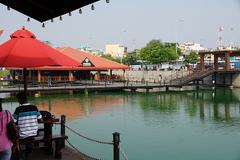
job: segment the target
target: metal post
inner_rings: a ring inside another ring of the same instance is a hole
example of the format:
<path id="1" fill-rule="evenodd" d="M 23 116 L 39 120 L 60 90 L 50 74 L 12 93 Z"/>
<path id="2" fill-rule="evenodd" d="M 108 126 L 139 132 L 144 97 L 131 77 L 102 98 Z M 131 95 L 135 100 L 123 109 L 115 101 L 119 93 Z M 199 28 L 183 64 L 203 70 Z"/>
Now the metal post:
<path id="1" fill-rule="evenodd" d="M 113 134 L 113 157 L 114 159 L 112 160 L 119 160 L 120 158 L 119 149 L 120 137 L 120 133 L 116 132 L 114 133 Z"/>
<path id="2" fill-rule="evenodd" d="M 24 92 L 26 96 L 27 94 L 27 70 L 25 67 L 23 70 L 23 76 L 24 88 Z"/>
<path id="3" fill-rule="evenodd" d="M 65 135 L 65 130 L 66 116 L 65 115 L 61 115 L 61 130 L 60 128 L 61 135 Z M 63 147 L 65 147 L 65 141 L 64 139 L 62 145 L 63 143 Z"/>
<path id="4" fill-rule="evenodd" d="M 65 115 L 61 115 L 61 132 L 60 130 L 61 134 L 61 135 L 65 135 L 65 130 L 66 116 Z"/>

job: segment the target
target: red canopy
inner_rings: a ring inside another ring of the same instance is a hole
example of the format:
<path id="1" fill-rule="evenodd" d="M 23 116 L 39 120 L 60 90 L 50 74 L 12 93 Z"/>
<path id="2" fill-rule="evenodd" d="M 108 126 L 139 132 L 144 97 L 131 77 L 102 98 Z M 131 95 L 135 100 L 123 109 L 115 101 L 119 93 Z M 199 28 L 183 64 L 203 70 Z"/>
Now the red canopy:
<path id="1" fill-rule="evenodd" d="M 35 35 L 29 31 L 23 28 L 24 29 L 18 30 L 11 35 L 11 39 L 6 42 L 0 46 L 0 66 L 3 67 L 11 67 L 24 68 L 23 76 L 24 80 L 24 90 L 26 94 L 27 89 L 26 68 L 32 67 L 51 66 L 78 66 L 79 64 L 78 62 L 66 56 L 60 52 L 55 49 L 52 48 L 46 44 L 36 39 Z"/>
<path id="2" fill-rule="evenodd" d="M 78 66 L 79 64 L 80 63 L 68 57 L 55 49 L 52 48 L 46 44 L 36 39 L 35 35 L 29 31 L 23 28 L 24 29 L 18 30 L 11 35 L 11 39 L 6 42 L 0 46 L 0 66 L 3 67 L 17 67 L 26 68 L 31 67 L 52 66 L 60 65 L 63 66 Z"/>

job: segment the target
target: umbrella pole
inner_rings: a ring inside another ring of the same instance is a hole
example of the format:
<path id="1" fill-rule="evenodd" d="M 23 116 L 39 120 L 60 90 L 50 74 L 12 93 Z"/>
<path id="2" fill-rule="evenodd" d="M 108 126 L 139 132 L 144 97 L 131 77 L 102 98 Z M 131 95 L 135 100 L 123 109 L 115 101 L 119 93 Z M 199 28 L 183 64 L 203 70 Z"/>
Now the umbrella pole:
<path id="1" fill-rule="evenodd" d="M 26 96 L 27 94 L 27 70 L 25 67 L 23 70 L 23 78 L 24 88 L 24 92 Z"/>

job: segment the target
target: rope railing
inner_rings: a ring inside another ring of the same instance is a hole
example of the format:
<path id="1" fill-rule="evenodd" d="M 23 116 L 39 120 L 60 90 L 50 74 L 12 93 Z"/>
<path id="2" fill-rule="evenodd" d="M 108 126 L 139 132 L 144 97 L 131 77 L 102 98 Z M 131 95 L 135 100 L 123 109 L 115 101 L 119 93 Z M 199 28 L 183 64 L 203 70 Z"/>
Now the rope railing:
<path id="1" fill-rule="evenodd" d="M 90 141 L 95 142 L 101 144 L 113 145 L 113 143 L 111 142 L 106 142 L 94 139 L 87 137 L 74 130 L 68 126 L 65 125 L 66 128 L 77 135 L 81 137 Z"/>
<path id="2" fill-rule="evenodd" d="M 125 160 L 128 160 L 127 154 L 125 152 L 119 144 L 119 148 L 122 155 Z"/>
<path id="3" fill-rule="evenodd" d="M 113 145 L 113 160 L 120 160 L 120 133 L 116 132 L 111 134 L 114 136 L 113 137 L 113 141 L 112 142 L 108 142 L 102 141 L 87 137 L 76 131 L 70 127 L 66 125 L 65 124 L 66 120 L 66 116 L 64 115 L 62 115 L 61 118 L 61 126 L 60 131 L 62 135 L 65 135 L 65 128 L 72 132 L 78 136 L 87 140 L 101 144 L 109 145 Z M 88 155 L 83 153 L 67 140 L 66 140 L 71 147 L 75 150 L 81 155 L 87 159 L 85 160 L 100 160 Z M 129 160 L 128 159 L 124 151 L 121 148 L 121 153 L 125 159 L 125 160 Z M 65 142 L 63 142 L 63 147 L 65 144 Z M 55 123 L 58 124 L 60 123 Z"/>
<path id="4" fill-rule="evenodd" d="M 98 159 L 83 153 L 78 149 L 71 143 L 67 140 L 66 140 L 71 147 L 77 152 L 80 154 L 82 159 L 85 160 L 101 160 L 103 159 Z"/>

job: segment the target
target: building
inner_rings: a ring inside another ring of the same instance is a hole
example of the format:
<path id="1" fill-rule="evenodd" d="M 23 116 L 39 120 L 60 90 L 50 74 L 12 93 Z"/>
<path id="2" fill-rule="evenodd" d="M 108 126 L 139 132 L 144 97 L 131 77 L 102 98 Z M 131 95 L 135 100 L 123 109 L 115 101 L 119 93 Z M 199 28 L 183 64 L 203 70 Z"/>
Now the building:
<path id="1" fill-rule="evenodd" d="M 122 58 L 127 54 L 127 47 L 124 46 L 120 44 L 107 44 L 105 47 L 105 54 L 109 54 L 113 57 L 117 57 Z"/>
<path id="2" fill-rule="evenodd" d="M 185 42 L 181 44 L 180 45 L 179 47 L 182 51 L 184 53 L 182 54 L 186 56 L 187 55 L 192 51 L 197 51 L 197 52 L 205 50 L 205 48 L 203 48 L 201 44 L 196 43 L 192 42 Z"/>
<path id="3" fill-rule="evenodd" d="M 121 80 L 125 79 L 123 74 L 120 78 L 114 75 L 112 75 L 112 71 L 115 70 L 124 70 L 122 71 L 129 69 L 129 67 L 125 65 L 94 55 L 88 52 L 82 51 L 81 50 L 68 47 L 64 47 L 66 48 L 57 48 L 57 50 L 61 52 L 65 55 L 79 62 L 79 66 L 77 67 L 65 66 L 49 66 L 32 68 L 28 68 L 28 81 L 37 82 L 47 82 L 50 80 L 53 82 L 64 82 L 68 81 L 89 80 L 105 80 L 109 79 L 114 80 L 116 79 Z M 16 78 L 17 79 L 22 79 L 22 70 L 12 69 L 11 71 L 11 75 L 15 81 Z"/>

